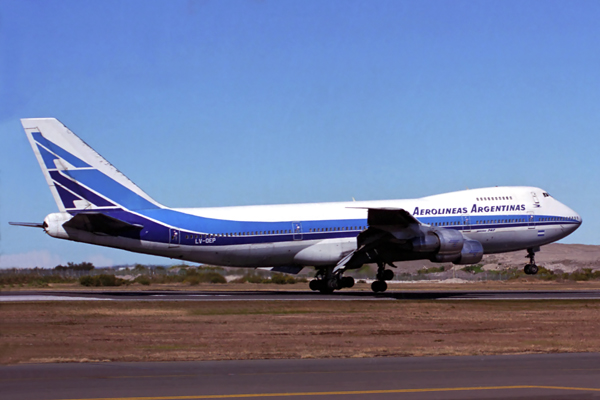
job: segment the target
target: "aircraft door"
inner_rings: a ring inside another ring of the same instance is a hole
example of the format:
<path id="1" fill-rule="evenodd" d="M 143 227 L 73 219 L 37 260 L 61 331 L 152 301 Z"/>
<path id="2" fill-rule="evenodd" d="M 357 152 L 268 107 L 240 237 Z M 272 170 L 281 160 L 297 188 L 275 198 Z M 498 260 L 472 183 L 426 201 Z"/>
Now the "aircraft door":
<path id="1" fill-rule="evenodd" d="M 179 247 L 180 241 L 180 231 L 176 229 L 170 229 L 169 232 L 169 247 Z"/>
<path id="2" fill-rule="evenodd" d="M 534 229 L 535 227 L 535 219 L 534 212 L 531 212 L 531 211 L 527 213 L 528 225 L 528 229 Z"/>
<path id="3" fill-rule="evenodd" d="M 534 204 L 534 207 L 540 207 L 540 203 L 536 193 L 535 192 L 531 192 Z"/>
<path id="4" fill-rule="evenodd" d="M 302 230 L 302 226 L 301 222 L 292 222 L 292 226 L 293 238 L 295 240 L 302 240 L 303 236 Z"/>
<path id="5" fill-rule="evenodd" d="M 462 231 L 465 232 L 469 232 L 471 231 L 471 227 L 470 216 L 468 215 L 463 215 L 462 218 Z"/>

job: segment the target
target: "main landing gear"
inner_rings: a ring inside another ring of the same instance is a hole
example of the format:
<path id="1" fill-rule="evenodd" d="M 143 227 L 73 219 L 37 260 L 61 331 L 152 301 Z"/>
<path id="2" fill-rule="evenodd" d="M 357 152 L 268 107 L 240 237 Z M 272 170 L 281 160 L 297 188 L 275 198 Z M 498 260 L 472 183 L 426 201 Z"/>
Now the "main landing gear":
<path id="1" fill-rule="evenodd" d="M 525 274 L 529 275 L 533 275 L 537 274 L 539 269 L 537 265 L 535 263 L 535 252 L 539 251 L 539 247 L 537 248 L 528 248 L 527 250 L 528 254 L 527 254 L 526 258 L 529 258 L 530 262 L 528 262 L 530 263 L 525 265 L 524 270 Z"/>
<path id="2" fill-rule="evenodd" d="M 332 274 L 332 268 L 327 269 L 319 269 L 315 277 L 309 284 L 309 288 L 314 291 L 319 291 L 324 294 L 329 294 L 336 290 L 353 287 L 355 283 L 354 278 L 349 276 L 345 277 L 340 273 Z"/>
<path id="3" fill-rule="evenodd" d="M 376 280 L 371 284 L 371 288 L 373 292 L 377 293 L 379 292 L 383 292 L 387 290 L 387 285 L 386 281 L 390 281 L 394 278 L 394 274 L 392 270 L 385 269 L 385 263 L 378 263 L 378 271 L 376 276 Z"/>

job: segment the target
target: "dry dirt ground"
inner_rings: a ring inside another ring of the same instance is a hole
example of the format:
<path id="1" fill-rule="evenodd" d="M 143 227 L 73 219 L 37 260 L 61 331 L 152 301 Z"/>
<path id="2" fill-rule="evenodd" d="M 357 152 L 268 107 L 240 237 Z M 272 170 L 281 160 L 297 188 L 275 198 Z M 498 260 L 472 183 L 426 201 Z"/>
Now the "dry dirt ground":
<path id="1" fill-rule="evenodd" d="M 52 362 L 197 360 L 403 356 L 463 355 L 600 351 L 600 301 L 464 301 L 451 303 L 438 301 L 360 301 L 151 302 L 29 302 L 0 304 L 0 364 Z"/>
<path id="2" fill-rule="evenodd" d="M 389 291 L 421 291 L 425 290 L 442 291 L 482 291 L 489 290 L 512 291 L 594 290 L 600 289 L 600 280 L 582 281 L 544 281 L 531 276 L 505 281 L 465 281 L 455 282 L 451 279 L 439 281 L 388 282 Z M 8 287 L 0 288 L 0 291 L 72 291 L 196 291 L 309 291 L 308 283 L 287 284 L 286 285 L 271 284 L 234 283 L 220 284 L 204 284 L 192 285 L 184 283 L 141 285 L 137 283 L 115 287 L 85 287 L 78 283 L 58 284 L 50 284 L 46 287 Z M 372 292 L 371 288 L 369 283 L 358 283 L 350 290 Z"/>

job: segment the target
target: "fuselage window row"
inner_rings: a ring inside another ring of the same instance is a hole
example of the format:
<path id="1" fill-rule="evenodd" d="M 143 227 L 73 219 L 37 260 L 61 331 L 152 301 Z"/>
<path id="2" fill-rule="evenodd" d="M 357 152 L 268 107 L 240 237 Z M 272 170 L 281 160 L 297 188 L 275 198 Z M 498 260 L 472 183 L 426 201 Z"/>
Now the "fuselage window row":
<path id="1" fill-rule="evenodd" d="M 513 200 L 512 196 L 501 196 L 497 197 L 479 197 L 475 199 L 478 201 L 489 201 L 508 200 Z"/>
<path id="2" fill-rule="evenodd" d="M 190 235 L 186 235 L 184 239 L 198 239 L 220 237 L 232 237 L 251 236 L 264 235 L 287 234 L 293 234 L 292 230 L 273 230 L 269 231 L 262 231 L 240 232 L 234 233 L 212 234 Z M 363 230 L 367 228 L 366 226 L 353 226 L 351 227 L 320 228 L 313 228 L 309 229 L 310 233 L 324 232 L 341 231 L 350 231 Z M 299 233 L 303 233 L 299 231 L 294 233 L 301 234 Z"/>

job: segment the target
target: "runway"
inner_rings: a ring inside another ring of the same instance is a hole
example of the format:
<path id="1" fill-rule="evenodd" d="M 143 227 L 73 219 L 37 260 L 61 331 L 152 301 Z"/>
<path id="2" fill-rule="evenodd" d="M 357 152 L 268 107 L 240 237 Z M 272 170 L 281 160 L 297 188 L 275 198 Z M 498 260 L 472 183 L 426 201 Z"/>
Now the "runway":
<path id="1" fill-rule="evenodd" d="M 265 399 L 302 398 L 335 399 L 521 399 L 585 399 L 600 398 L 600 354 L 596 353 L 576 354 L 449 357 L 302 360 L 134 363 L 52 364 L 0 366 L 0 391 L 3 399 L 20 400 L 106 399 L 115 400 L 222 399 L 247 398 Z"/>
<path id="2" fill-rule="evenodd" d="M 421 291 L 390 291 L 383 293 L 375 293 L 363 291 L 341 291 L 326 295 L 310 291 L 287 291 L 283 290 L 271 291 L 143 291 L 114 290 L 106 291 L 89 290 L 85 291 L 0 291 L 0 302 L 7 301 L 86 301 L 100 300 L 123 301 L 294 301 L 323 300 L 321 301 L 393 300 L 524 300 L 600 300 L 600 290 L 496 291 L 445 291 L 441 290 Z"/>

